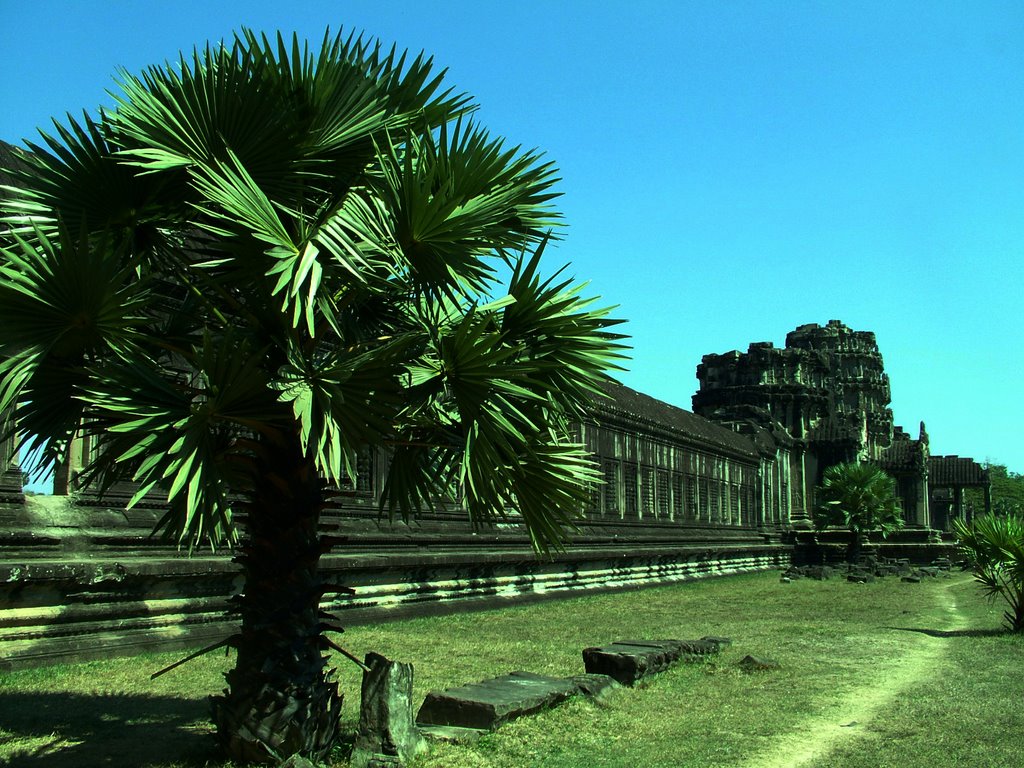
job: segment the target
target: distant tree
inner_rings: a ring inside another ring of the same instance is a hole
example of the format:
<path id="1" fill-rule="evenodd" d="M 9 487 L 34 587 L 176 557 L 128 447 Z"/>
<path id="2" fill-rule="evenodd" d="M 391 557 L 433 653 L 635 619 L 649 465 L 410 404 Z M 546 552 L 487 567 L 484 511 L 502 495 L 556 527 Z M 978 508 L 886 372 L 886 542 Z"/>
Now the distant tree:
<path id="1" fill-rule="evenodd" d="M 1005 515 L 1012 513 L 1019 515 L 1024 515 L 1024 475 L 1009 471 L 1005 465 L 987 464 L 991 486 L 992 507 L 995 512 Z"/>
<path id="2" fill-rule="evenodd" d="M 859 559 L 863 545 L 869 533 L 878 532 L 884 537 L 903 527 L 904 522 L 895 491 L 895 480 L 881 469 L 869 463 L 845 463 L 831 466 L 824 472 L 821 484 L 817 487 L 814 523 L 819 530 L 832 526 L 846 527 L 852 533 L 847 552 L 847 561 L 853 563 Z"/>
<path id="3" fill-rule="evenodd" d="M 44 462 L 61 459 L 74 432 L 91 437 L 96 447 L 83 478 L 101 490 L 122 479 L 139 483 L 132 505 L 148 493 L 163 492 L 169 506 L 161 528 L 185 545 L 235 543 L 245 585 L 235 604 L 241 628 L 229 641 L 238 659 L 212 709 L 221 744 L 237 762 L 267 762 L 296 753 L 323 759 L 336 743 L 341 697 L 326 664 L 335 622 L 321 611 L 319 516 L 333 489 L 355 479 L 357 458 L 371 449 L 386 457 L 382 511 L 409 516 L 457 487 L 471 520 L 484 523 L 510 517 L 523 523 L 538 550 L 559 545 L 599 476 L 585 448 L 571 438 L 570 423 L 595 396 L 623 350 L 606 312 L 593 306 L 570 281 L 540 277 L 540 255 L 558 215 L 551 204 L 556 171 L 535 152 L 506 147 L 469 120 L 470 99 L 444 88 L 429 59 L 388 53 L 360 38 L 326 37 L 317 52 L 295 38 L 270 40 L 248 32 L 137 77 L 122 73 L 116 109 L 61 126 L 23 157 L 29 169 L 12 169 L 21 188 L 4 192 L 0 251 L 0 412 L 13 407 L 17 428 Z"/>
<path id="4" fill-rule="evenodd" d="M 993 463 L 984 464 L 987 471 L 991 485 L 990 490 L 991 511 L 1001 515 L 1013 513 L 1018 514 L 1024 514 L 1024 475 L 1009 470 L 1007 466 Z M 978 488 L 966 488 L 964 492 L 964 505 L 979 515 L 984 508 L 984 495 L 982 490 Z"/>
<path id="5" fill-rule="evenodd" d="M 960 519 L 954 520 L 954 531 L 957 537 L 958 550 L 967 560 L 974 572 L 975 578 L 985 589 L 990 598 L 1002 597 L 1010 608 L 1003 615 L 1013 632 L 1024 632 L 1024 515 L 1016 514 L 1000 515 L 990 514 L 977 516 L 970 524 Z"/>

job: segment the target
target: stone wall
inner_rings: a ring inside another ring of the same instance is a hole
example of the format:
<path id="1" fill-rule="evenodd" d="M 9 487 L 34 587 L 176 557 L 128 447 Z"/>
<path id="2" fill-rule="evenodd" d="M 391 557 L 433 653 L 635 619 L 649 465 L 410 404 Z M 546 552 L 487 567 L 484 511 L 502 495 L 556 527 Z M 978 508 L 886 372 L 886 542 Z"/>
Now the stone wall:
<path id="1" fill-rule="evenodd" d="M 474 532 L 459 514 L 426 515 L 413 525 L 372 520 L 358 510 L 337 510 L 324 518 L 322 531 L 335 543 L 322 562 L 325 577 L 334 588 L 325 595 L 324 606 L 337 613 L 345 626 L 426 613 L 492 606 L 522 600 L 564 596 L 600 590 L 628 589 L 728 573 L 782 567 L 790 562 L 789 548 L 750 528 L 723 529 L 698 523 L 595 521 L 582 528 L 566 551 L 544 559 L 534 555 L 519 525 Z M 157 515 L 155 509 L 127 513 L 54 497 L 32 497 L 17 514 L 18 528 L 6 530 L 0 557 L 0 668 L 212 644 L 233 631 L 225 612 L 228 599 L 242 587 L 230 554 L 199 552 L 187 557 L 165 542 L 147 535 Z"/>
<path id="2" fill-rule="evenodd" d="M 787 566 L 792 549 L 780 540 L 790 506 L 781 494 L 775 454 L 750 438 L 618 385 L 609 385 L 608 395 L 577 428 L 605 472 L 607 484 L 594 490 L 592 508 L 565 551 L 545 559 L 533 554 L 527 533 L 514 520 L 494 529 L 473 530 L 459 509 L 422 515 L 410 525 L 378 519 L 376 494 L 386 468 L 380 456 L 364 456 L 357 481 L 323 517 L 320 530 L 331 546 L 322 563 L 327 580 L 337 589 L 325 595 L 325 606 L 340 615 L 343 624 L 615 589 L 630 589 L 700 577 Z M 122 507 L 134 490 L 123 485 L 102 501 L 81 488 L 72 497 L 36 497 L 4 505 L 0 557 L 0 656 L 9 667 L 148 650 L 208 645 L 230 634 L 232 627 L 224 612 L 228 598 L 242 587 L 229 553 L 197 552 L 190 557 L 150 533 L 162 513 L 159 499 L 150 497 L 129 512 Z"/>

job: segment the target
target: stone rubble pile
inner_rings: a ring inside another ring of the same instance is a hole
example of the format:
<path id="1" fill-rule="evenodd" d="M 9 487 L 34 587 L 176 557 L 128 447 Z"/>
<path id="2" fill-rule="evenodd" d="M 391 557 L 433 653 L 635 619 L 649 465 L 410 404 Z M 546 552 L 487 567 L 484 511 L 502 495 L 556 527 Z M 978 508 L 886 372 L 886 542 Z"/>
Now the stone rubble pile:
<path id="1" fill-rule="evenodd" d="M 935 559 L 930 566 L 912 566 L 908 558 L 894 559 L 875 556 L 863 559 L 855 564 L 847 564 L 840 566 L 816 565 L 792 566 L 783 572 L 780 579 L 785 584 L 801 579 L 825 580 L 838 578 L 857 583 L 868 583 L 880 578 L 895 576 L 908 583 L 917 583 L 928 577 L 948 576 L 955 564 L 945 557 Z"/>

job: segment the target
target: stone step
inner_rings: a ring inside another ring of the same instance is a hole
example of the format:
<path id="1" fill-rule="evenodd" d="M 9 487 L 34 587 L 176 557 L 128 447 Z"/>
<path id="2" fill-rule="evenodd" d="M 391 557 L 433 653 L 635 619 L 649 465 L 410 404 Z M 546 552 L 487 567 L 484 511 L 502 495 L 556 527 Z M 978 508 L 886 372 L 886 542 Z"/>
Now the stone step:
<path id="1" fill-rule="evenodd" d="M 519 671 L 493 679 L 442 691 L 431 691 L 427 696 L 416 718 L 418 726 L 441 725 L 475 729 L 492 730 L 509 721 L 559 703 L 580 691 L 579 684 L 570 679 L 561 679 Z"/>
<path id="2" fill-rule="evenodd" d="M 705 637 L 698 640 L 659 640 L 653 641 L 621 640 L 605 646 L 584 649 L 583 658 L 587 673 L 607 675 L 621 684 L 632 686 L 642 678 L 665 670 L 681 659 L 691 659 L 717 653 L 730 642 L 727 638 L 715 637 Z"/>

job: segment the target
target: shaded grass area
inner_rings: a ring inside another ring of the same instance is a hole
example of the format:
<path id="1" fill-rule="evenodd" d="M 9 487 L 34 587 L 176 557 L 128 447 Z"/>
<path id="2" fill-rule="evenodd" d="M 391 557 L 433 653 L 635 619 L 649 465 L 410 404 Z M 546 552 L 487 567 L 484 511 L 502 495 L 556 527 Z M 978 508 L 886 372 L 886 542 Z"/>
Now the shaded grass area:
<path id="1" fill-rule="evenodd" d="M 894 665 L 921 652 L 933 659 L 910 688 L 890 697 L 868 722 L 858 723 L 819 766 L 1018 766 L 1024 747 L 1024 641 L 999 630 L 1000 610 L 985 603 L 966 576 L 907 584 L 889 579 L 859 586 L 844 581 L 779 583 L 777 572 L 729 577 L 633 592 L 585 596 L 574 599 L 353 628 L 340 641 L 358 655 L 373 650 L 416 665 L 416 702 L 430 689 L 457 686 L 519 669 L 563 677 L 582 672 L 581 649 L 619 639 L 694 638 L 709 634 L 730 636 L 735 642 L 714 660 L 678 667 L 597 704 L 582 699 L 509 725 L 472 746 L 438 745 L 416 765 L 420 768 L 455 766 L 583 768 L 650 766 L 755 766 L 785 736 L 809 730 L 811 722 L 839 719 L 862 689 L 883 693 Z M 162 768 L 227 768 L 213 750 L 205 698 L 219 691 L 232 659 L 215 652 L 151 682 L 148 675 L 175 660 L 174 653 L 5 673 L 0 679 L 0 760 L 14 766 L 150 766 Z M 340 656 L 338 662 L 349 729 L 358 717 L 359 669 Z M 747 674 L 737 663 L 748 653 L 780 662 L 779 670 Z"/>

